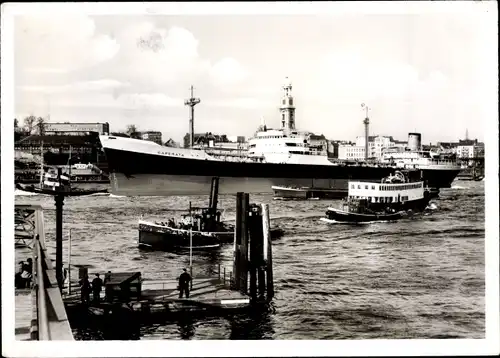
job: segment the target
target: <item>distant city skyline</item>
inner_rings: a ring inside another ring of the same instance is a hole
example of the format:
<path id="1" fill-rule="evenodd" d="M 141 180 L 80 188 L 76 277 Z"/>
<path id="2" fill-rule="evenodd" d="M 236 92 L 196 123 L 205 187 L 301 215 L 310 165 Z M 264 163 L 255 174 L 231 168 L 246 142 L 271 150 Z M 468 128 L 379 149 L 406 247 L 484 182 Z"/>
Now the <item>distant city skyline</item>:
<path id="1" fill-rule="evenodd" d="M 160 130 L 165 140 L 171 138 L 180 143 L 189 129 L 189 111 L 183 102 L 190 96 L 189 87 L 194 84 L 195 94 L 202 102 L 195 109 L 195 132 L 209 132 L 250 137 L 261 123 L 263 116 L 268 127 L 279 128 L 279 109 L 282 86 L 287 76 L 292 82 L 296 108 L 297 129 L 325 135 L 328 139 L 353 140 L 364 133 L 362 102 L 370 107 L 370 135 L 382 135 L 405 141 L 409 132 L 420 132 L 424 143 L 463 139 L 467 129 L 469 137 L 483 141 L 487 125 L 497 118 L 490 91 L 496 87 L 497 77 L 493 75 L 497 48 L 491 45 L 496 33 L 490 30 L 496 26 L 496 17 L 471 3 L 459 11 L 437 12 L 428 6 L 416 6 L 409 14 L 379 13 L 335 13 L 335 4 L 331 4 L 329 13 L 318 15 L 236 15 L 232 16 L 102 15 L 47 15 L 40 17 L 18 16 L 14 22 L 15 96 L 15 115 L 20 120 L 28 115 L 50 116 L 51 122 L 108 122 L 114 132 L 133 124 L 141 130 Z M 461 6 L 449 4 L 455 10 Z"/>

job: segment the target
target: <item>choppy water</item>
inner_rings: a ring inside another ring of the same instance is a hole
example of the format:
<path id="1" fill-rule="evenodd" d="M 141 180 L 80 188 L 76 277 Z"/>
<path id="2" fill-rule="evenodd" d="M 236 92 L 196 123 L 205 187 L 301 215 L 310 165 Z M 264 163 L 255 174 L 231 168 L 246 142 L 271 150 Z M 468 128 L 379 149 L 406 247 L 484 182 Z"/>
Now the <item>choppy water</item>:
<path id="1" fill-rule="evenodd" d="M 381 223 L 357 226 L 329 225 L 319 221 L 328 205 L 335 205 L 334 201 L 274 201 L 271 196 L 251 195 L 251 203 L 270 203 L 272 223 L 285 228 L 285 236 L 273 244 L 276 296 L 274 300 L 275 312 L 251 316 L 242 315 L 231 318 L 194 319 L 140 328 L 140 339 L 303 339 L 438 338 L 484 338 L 485 321 L 484 302 L 485 286 L 484 263 L 484 182 L 456 181 L 452 189 L 442 189 L 440 198 L 434 201 L 438 208 L 423 216 L 394 223 Z M 160 219 L 178 215 L 188 207 L 190 201 L 197 206 L 206 206 L 209 197 L 117 197 L 105 195 L 65 199 L 64 232 L 72 231 L 72 264 L 89 264 L 99 270 L 141 271 L 144 278 L 158 279 L 178 276 L 180 269 L 189 264 L 188 256 L 162 252 L 141 251 L 137 247 L 137 221 L 142 214 L 145 218 Z M 228 245 L 215 254 L 193 254 L 193 274 L 215 271 L 219 263 L 231 268 L 232 245 Z M 54 252 L 55 210 L 52 197 L 17 195 L 16 203 L 41 203 L 45 209 L 46 227 L 49 250 Z M 234 218 L 235 196 L 220 196 L 220 206 L 226 209 L 226 219 Z M 101 332 L 74 330 L 78 339 L 102 339 Z"/>

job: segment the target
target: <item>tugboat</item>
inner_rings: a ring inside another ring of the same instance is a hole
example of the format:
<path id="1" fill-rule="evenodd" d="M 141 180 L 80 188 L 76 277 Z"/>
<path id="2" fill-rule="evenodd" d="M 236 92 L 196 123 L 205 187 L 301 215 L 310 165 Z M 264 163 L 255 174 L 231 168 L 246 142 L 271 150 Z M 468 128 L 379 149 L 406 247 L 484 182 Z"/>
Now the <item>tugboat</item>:
<path id="1" fill-rule="evenodd" d="M 368 182 L 349 182 L 349 188 L 348 197 L 343 200 L 341 209 L 329 207 L 326 213 L 326 217 L 320 220 L 330 223 L 338 222 L 343 223 L 366 223 L 380 221 L 395 221 L 407 216 L 409 213 L 424 211 L 428 204 L 431 198 L 430 191 L 424 188 L 424 181 L 410 182 L 402 172 L 397 171 L 395 174 L 385 178 L 380 183 Z"/>
<path id="2" fill-rule="evenodd" d="M 188 213 L 181 216 L 181 219 L 177 221 L 172 218 L 165 222 L 159 221 L 153 221 L 139 220 L 139 235 L 138 246 L 144 248 L 166 250 L 186 250 L 191 248 L 195 250 L 201 250 L 218 249 L 222 244 L 229 243 L 233 243 L 235 226 L 221 221 L 223 211 L 217 209 L 218 193 L 218 177 L 212 178 L 212 184 L 208 208 L 190 207 Z M 284 232 L 281 228 L 271 228 L 271 238 L 278 238 L 282 236 Z"/>
<path id="3" fill-rule="evenodd" d="M 182 215 L 180 220 L 177 223 L 173 217 L 166 222 L 158 221 L 152 222 L 139 220 L 139 247 L 180 250 L 192 248 L 196 250 L 202 249 L 203 250 L 219 248 L 223 238 L 229 236 L 233 237 L 234 233 L 228 231 L 220 221 L 221 212 L 217 211 L 215 221 L 210 216 L 211 208 L 196 208 L 190 207 L 190 213 Z"/>

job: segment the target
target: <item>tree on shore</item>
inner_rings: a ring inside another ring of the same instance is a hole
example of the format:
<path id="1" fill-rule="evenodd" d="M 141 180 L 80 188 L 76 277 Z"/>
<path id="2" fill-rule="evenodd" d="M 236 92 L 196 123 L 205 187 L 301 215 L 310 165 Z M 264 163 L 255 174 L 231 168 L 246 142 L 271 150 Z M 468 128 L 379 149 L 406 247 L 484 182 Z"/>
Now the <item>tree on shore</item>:
<path id="1" fill-rule="evenodd" d="M 126 133 L 130 135 L 137 132 L 137 126 L 133 124 L 129 125 L 128 125 L 126 129 Z"/>
<path id="2" fill-rule="evenodd" d="M 29 135 L 30 134 L 31 134 L 34 128 L 35 123 L 37 119 L 36 118 L 35 116 L 31 115 L 29 116 L 24 118 L 23 123 L 24 121 L 24 126 Z"/>
<path id="3" fill-rule="evenodd" d="M 45 133 L 45 128 L 46 120 L 42 117 L 38 117 L 36 121 L 37 129 L 39 135 L 44 135 Z"/>

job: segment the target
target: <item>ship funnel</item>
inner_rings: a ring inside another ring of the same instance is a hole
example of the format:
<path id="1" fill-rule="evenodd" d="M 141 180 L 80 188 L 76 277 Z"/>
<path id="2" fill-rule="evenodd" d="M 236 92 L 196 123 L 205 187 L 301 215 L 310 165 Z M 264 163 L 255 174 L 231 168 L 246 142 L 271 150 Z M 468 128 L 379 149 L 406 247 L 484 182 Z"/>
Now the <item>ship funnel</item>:
<path id="1" fill-rule="evenodd" d="M 409 133 L 408 136 L 408 147 L 410 150 L 414 150 L 416 151 L 421 149 L 421 134 L 419 133 Z"/>

